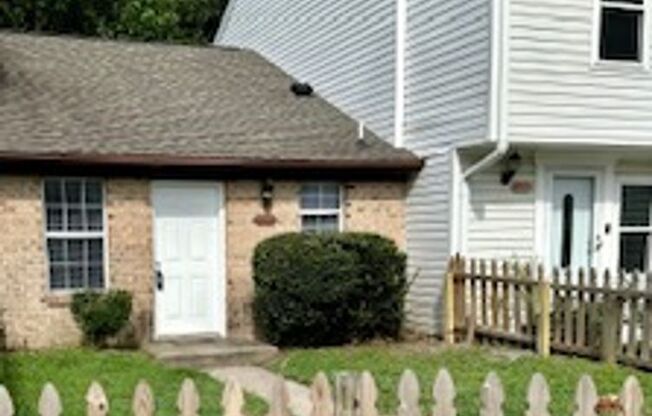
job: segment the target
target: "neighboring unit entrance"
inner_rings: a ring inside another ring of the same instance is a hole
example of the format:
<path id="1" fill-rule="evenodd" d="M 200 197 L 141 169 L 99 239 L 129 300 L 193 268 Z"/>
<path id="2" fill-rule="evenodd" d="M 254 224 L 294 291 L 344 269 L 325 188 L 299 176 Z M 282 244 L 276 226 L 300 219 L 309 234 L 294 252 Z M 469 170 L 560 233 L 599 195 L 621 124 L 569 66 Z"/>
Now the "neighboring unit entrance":
<path id="1" fill-rule="evenodd" d="M 553 180 L 551 235 L 551 253 L 552 267 L 569 268 L 575 271 L 579 268 L 589 268 L 592 264 L 593 249 L 594 181 L 593 177 L 575 177 L 555 176 Z"/>
<path id="2" fill-rule="evenodd" d="M 152 186 L 154 213 L 154 247 L 156 266 L 155 287 L 156 299 L 155 336 L 203 334 L 216 334 L 225 335 L 225 295 L 222 230 L 220 218 L 223 214 L 221 205 L 222 191 L 220 184 L 207 182 L 165 181 L 155 181 Z"/>

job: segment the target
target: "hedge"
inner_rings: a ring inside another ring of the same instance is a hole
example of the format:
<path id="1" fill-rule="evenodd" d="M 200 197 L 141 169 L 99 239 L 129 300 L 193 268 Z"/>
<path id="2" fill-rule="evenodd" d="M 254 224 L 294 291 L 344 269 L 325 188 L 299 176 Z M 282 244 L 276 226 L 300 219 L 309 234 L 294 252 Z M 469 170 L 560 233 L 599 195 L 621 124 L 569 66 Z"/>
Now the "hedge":
<path id="1" fill-rule="evenodd" d="M 378 235 L 366 233 L 340 233 L 318 234 L 291 233 L 276 236 L 262 242 L 256 248 L 253 261 L 255 288 L 254 307 L 254 317 L 257 329 L 267 341 L 280 346 L 317 346 L 336 345 L 375 338 L 398 338 L 404 317 L 404 299 L 408 285 L 406 275 L 406 256 L 397 247 L 394 242 Z"/>

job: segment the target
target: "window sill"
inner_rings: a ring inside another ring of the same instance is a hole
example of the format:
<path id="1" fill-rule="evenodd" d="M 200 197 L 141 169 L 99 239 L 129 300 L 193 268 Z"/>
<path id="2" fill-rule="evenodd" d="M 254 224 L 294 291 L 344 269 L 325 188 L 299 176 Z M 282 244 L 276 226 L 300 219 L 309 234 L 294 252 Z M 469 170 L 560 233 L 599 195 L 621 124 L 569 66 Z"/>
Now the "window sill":
<path id="1" fill-rule="evenodd" d="M 622 72 L 624 71 L 645 73 L 649 72 L 649 66 L 642 62 L 625 61 L 613 60 L 599 60 L 592 63 L 591 66 L 591 70 L 597 72 L 603 72 L 607 73 L 612 72 Z"/>

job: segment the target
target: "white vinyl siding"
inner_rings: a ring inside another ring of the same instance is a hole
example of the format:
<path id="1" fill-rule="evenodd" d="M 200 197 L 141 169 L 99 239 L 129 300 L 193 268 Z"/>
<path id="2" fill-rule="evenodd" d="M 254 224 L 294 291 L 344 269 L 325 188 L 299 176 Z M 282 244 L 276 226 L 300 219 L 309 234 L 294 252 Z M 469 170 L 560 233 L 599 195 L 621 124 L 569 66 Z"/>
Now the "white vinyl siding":
<path id="1" fill-rule="evenodd" d="M 255 50 L 299 80 L 309 82 L 319 94 L 349 115 L 362 121 L 377 135 L 391 142 L 394 136 L 395 20 L 395 0 L 300 0 L 232 0 L 216 40 L 216 44 L 248 48 Z"/>
<path id="2" fill-rule="evenodd" d="M 450 228 L 449 217 L 450 162 L 448 153 L 429 158 L 410 190 L 407 200 L 406 219 L 407 246 L 409 273 L 416 278 L 410 288 L 406 301 L 406 319 L 409 327 L 426 333 L 438 333 L 442 308 L 444 276 L 450 252 L 449 237 Z"/>
<path id="3" fill-rule="evenodd" d="M 524 0 L 511 0 L 510 5 L 509 128 L 510 142 L 533 142 L 607 144 L 650 144 L 652 127 L 652 73 L 637 62 L 595 62 L 594 42 L 597 37 L 596 1 Z"/>
<path id="4" fill-rule="evenodd" d="M 512 181 L 524 181 L 532 184 L 531 191 L 524 193 L 516 193 L 512 191 L 511 186 L 503 186 L 499 180 L 502 166 L 498 165 L 472 176 L 468 185 L 469 194 L 466 254 L 471 257 L 475 257 L 487 259 L 520 260 L 530 260 L 535 254 L 535 206 L 536 202 L 534 165 L 531 160 L 525 159 Z"/>
<path id="5" fill-rule="evenodd" d="M 450 229 L 451 147 L 474 141 L 485 140 L 488 136 L 489 96 L 490 87 L 491 13 L 489 0 L 408 0 L 408 27 L 406 51 L 406 97 L 405 146 L 419 155 L 427 158 L 427 164 L 409 191 L 407 213 L 407 239 L 409 270 L 417 276 L 408 296 L 407 320 L 410 326 L 429 333 L 440 332 L 441 302 L 443 291 L 443 278 L 450 253 L 449 234 Z"/>
<path id="6" fill-rule="evenodd" d="M 452 144 L 459 145 L 470 140 L 482 140 L 487 138 L 487 134 L 490 81 L 490 51 L 491 47 L 490 30 L 490 2 L 486 0 L 413 0 L 408 3 L 408 29 L 406 55 L 406 123 L 405 130 L 407 147 L 426 154 L 433 149 L 446 147 Z"/>

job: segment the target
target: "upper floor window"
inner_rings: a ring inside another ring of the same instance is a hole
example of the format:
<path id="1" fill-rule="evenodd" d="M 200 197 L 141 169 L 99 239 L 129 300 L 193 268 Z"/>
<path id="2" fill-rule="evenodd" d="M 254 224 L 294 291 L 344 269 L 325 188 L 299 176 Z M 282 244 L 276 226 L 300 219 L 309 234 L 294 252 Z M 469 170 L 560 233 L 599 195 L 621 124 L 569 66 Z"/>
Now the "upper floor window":
<path id="1" fill-rule="evenodd" d="M 340 185 L 333 183 L 311 183 L 302 185 L 300 194 L 301 223 L 303 232 L 328 232 L 339 231 L 341 228 L 341 204 Z"/>
<path id="2" fill-rule="evenodd" d="M 102 181 L 94 179 L 72 178 L 49 178 L 44 180 L 44 200 L 46 220 L 46 240 L 49 265 L 49 288 L 54 290 L 100 289 L 105 286 L 104 251 L 104 201 Z"/>
<path id="3" fill-rule="evenodd" d="M 599 58 L 603 60 L 643 62 L 644 48 L 644 0 L 600 0 Z"/>

